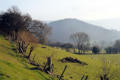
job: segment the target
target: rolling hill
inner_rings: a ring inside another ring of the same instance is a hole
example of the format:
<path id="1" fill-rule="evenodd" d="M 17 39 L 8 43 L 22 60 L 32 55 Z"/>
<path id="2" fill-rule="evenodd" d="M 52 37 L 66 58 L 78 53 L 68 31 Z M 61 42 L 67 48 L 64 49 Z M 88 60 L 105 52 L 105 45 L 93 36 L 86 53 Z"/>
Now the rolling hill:
<path id="1" fill-rule="evenodd" d="M 102 74 L 103 74 L 102 69 L 103 66 L 105 66 L 104 60 L 109 61 L 110 67 L 109 65 L 111 72 L 108 74 L 112 75 L 113 80 L 119 80 L 120 78 L 119 74 L 120 62 L 120 54 L 108 54 L 90 55 L 81 55 L 73 54 L 62 49 L 58 48 L 54 48 L 47 46 L 39 44 L 38 44 L 33 52 L 32 51 L 31 59 L 32 61 L 33 57 L 35 58 L 35 62 L 41 65 L 44 65 L 45 61 L 46 63 L 46 58 L 50 56 L 52 57 L 52 62 L 54 65 L 54 69 L 53 73 L 57 75 L 60 75 L 62 72 L 66 64 L 68 66 L 65 72 L 64 76 L 64 80 L 80 80 L 83 75 L 88 75 L 88 80 L 99 80 L 99 75 Z M 58 80 L 53 78 L 55 77 L 49 75 L 45 73 L 40 71 L 41 70 L 32 70 L 30 69 L 36 67 L 27 63 L 29 62 L 22 56 L 16 52 L 14 51 L 16 47 L 14 43 L 4 39 L 5 38 L 0 36 L 0 80 L 36 80 Z M 77 59 L 88 64 L 89 65 L 83 65 L 75 63 L 68 62 L 64 63 L 60 61 L 62 59 L 67 57 L 71 57 L 75 59 Z"/>
<path id="2" fill-rule="evenodd" d="M 49 23 L 48 25 L 52 27 L 52 33 L 50 37 L 50 40 L 53 41 L 66 42 L 70 42 L 70 38 L 69 40 L 70 35 L 76 32 L 83 32 L 87 33 L 90 37 L 91 41 L 101 42 L 104 41 L 109 42 L 113 41 L 117 39 L 120 39 L 120 33 L 119 31 L 104 29 L 106 28 L 101 27 L 91 24 L 88 23 L 77 19 L 61 19 L 63 20 L 54 21 Z"/>
<path id="3" fill-rule="evenodd" d="M 15 51 L 14 51 L 16 47 L 14 43 L 4 39 L 4 37 L 0 36 L 0 80 L 54 80 L 51 76 L 45 73 L 40 71 L 41 70 L 31 70 L 31 68 L 35 67 L 33 66 L 29 64 L 28 65 L 28 61 L 20 55 Z"/>

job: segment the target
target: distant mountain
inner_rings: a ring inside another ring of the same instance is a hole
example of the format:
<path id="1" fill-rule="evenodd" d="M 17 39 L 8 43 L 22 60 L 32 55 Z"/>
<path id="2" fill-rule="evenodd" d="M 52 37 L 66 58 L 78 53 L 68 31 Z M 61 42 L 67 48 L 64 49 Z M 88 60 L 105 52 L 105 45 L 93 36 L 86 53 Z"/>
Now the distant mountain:
<path id="1" fill-rule="evenodd" d="M 120 33 L 119 31 L 111 30 L 106 29 L 95 25 L 90 24 L 86 22 L 76 19 L 64 19 L 62 20 L 54 21 L 48 24 L 48 25 L 52 27 L 52 35 L 50 36 L 50 40 L 55 41 L 66 42 L 70 42 L 70 38 L 69 40 L 70 35 L 76 32 L 83 32 L 87 33 L 90 37 L 92 41 L 100 42 L 101 41 L 108 41 L 106 42 L 110 41 L 109 42 L 113 41 L 117 39 L 120 39 Z"/>
<path id="2" fill-rule="evenodd" d="M 120 18 L 116 18 L 112 19 L 108 19 L 98 20 L 89 21 L 87 22 L 91 23 L 95 25 L 102 26 L 108 29 L 114 29 L 120 31 Z"/>

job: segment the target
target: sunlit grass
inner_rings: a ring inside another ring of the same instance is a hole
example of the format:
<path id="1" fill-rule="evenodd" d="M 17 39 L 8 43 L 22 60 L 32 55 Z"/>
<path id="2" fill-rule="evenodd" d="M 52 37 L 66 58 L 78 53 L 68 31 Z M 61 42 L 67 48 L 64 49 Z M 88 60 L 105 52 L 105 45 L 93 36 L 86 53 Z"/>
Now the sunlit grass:
<path id="1" fill-rule="evenodd" d="M 52 77 L 51 77 L 48 75 L 40 71 L 35 70 L 35 71 L 29 69 L 33 67 L 33 66 L 23 61 L 25 60 L 22 60 L 23 58 L 18 57 L 18 53 L 16 53 L 11 49 L 15 48 L 15 47 L 14 43 L 11 43 L 3 38 L 4 37 L 0 36 L 0 80 L 45 80 L 50 79 L 48 80 L 53 80 Z"/>
<path id="2" fill-rule="evenodd" d="M 112 63 L 110 67 L 111 67 L 114 72 L 117 68 L 118 73 L 119 72 L 120 64 L 120 54 L 108 54 L 88 55 L 80 55 L 71 53 L 66 51 L 59 48 L 54 48 L 42 45 L 36 45 L 36 47 L 32 54 L 31 59 L 32 60 L 35 55 L 35 62 L 42 65 L 46 62 L 46 58 L 50 56 L 52 57 L 52 61 L 54 65 L 54 74 L 60 75 L 63 70 L 66 64 L 68 67 L 64 75 L 64 78 L 70 80 L 80 80 L 81 78 L 84 74 L 89 76 L 88 80 L 99 80 L 98 78 L 98 74 L 100 74 L 101 70 L 102 65 L 103 67 L 103 59 L 108 60 Z M 0 74 L 2 74 L 2 76 L 0 76 L 0 80 L 45 80 L 49 79 L 52 80 L 50 76 L 40 71 L 36 70 L 34 71 L 29 69 L 33 67 L 33 66 L 27 63 L 26 59 L 22 58 L 19 54 L 14 52 L 12 49 L 16 47 L 15 46 L 14 43 L 12 43 L 6 40 L 1 36 L 0 37 Z M 60 62 L 60 58 L 61 59 L 67 57 L 71 57 L 79 59 L 79 60 L 87 63 L 89 65 L 83 65 L 85 66 L 75 63 L 64 63 Z M 118 78 L 115 80 L 119 80 L 120 79 L 119 77 L 115 77 Z M 116 74 L 118 74 L 117 72 Z"/>
<path id="3" fill-rule="evenodd" d="M 43 45 L 38 45 L 36 49 L 34 51 L 31 58 L 32 60 L 32 57 L 36 55 L 35 60 L 37 63 L 41 64 L 45 65 L 44 64 L 46 61 L 46 57 L 51 56 L 52 56 L 52 60 L 55 68 L 54 69 L 54 73 L 57 74 L 61 74 L 62 70 L 63 70 L 65 65 L 68 65 L 68 67 L 66 71 L 64 77 L 66 78 L 64 79 L 75 80 L 80 80 L 80 79 L 84 74 L 89 75 L 89 80 L 100 80 L 98 79 L 98 75 L 100 72 L 101 68 L 103 65 L 103 59 L 108 60 L 112 63 L 111 66 L 112 64 L 111 69 L 113 65 L 114 67 L 114 69 L 118 69 L 119 66 L 120 68 L 120 55 L 118 54 L 106 54 L 90 55 L 92 54 L 88 55 L 82 55 L 74 54 L 67 52 L 64 50 L 62 50 L 58 48 L 53 48 L 46 46 L 45 47 L 47 48 L 43 48 L 42 49 Z M 60 60 L 61 59 L 66 57 L 71 57 L 79 59 L 79 60 L 88 63 L 86 64 L 89 64 L 84 66 L 79 64 L 73 63 L 61 63 Z M 117 64 L 117 68 L 116 66 Z"/>

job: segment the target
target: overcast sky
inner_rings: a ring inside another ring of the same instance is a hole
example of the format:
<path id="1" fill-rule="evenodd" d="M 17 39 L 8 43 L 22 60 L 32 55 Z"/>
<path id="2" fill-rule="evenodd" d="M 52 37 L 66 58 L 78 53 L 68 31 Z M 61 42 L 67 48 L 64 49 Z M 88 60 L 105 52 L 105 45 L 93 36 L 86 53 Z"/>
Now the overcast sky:
<path id="1" fill-rule="evenodd" d="M 116 18 L 120 18 L 120 0 L 0 0 L 0 11 L 1 11 L 5 10 L 14 5 L 19 7 L 21 11 L 26 13 L 26 12 L 30 14 L 33 18 L 43 20 L 54 20 L 66 18 L 75 18 L 83 20 L 98 20 L 103 19 Z"/>

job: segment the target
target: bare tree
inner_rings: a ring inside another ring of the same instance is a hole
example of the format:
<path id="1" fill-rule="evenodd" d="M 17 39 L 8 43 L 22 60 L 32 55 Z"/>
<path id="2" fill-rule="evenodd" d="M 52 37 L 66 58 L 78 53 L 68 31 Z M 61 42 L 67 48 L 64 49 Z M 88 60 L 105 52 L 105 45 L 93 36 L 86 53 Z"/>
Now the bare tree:
<path id="1" fill-rule="evenodd" d="M 77 47 L 78 51 L 78 53 L 82 53 L 83 52 L 85 48 L 89 46 L 89 37 L 86 33 L 82 32 L 78 32 L 73 34 L 69 37 L 73 40 L 75 46 Z"/>
<path id="2" fill-rule="evenodd" d="M 112 64 L 110 60 L 106 60 L 105 58 L 102 58 L 102 65 L 101 70 L 98 74 L 97 76 L 98 76 L 100 80 L 116 80 L 119 76 L 120 72 L 119 71 L 119 67 L 117 66 L 115 66 L 114 70 L 113 67 L 113 62 Z"/>
<path id="3" fill-rule="evenodd" d="M 51 27 L 49 27 L 45 24 L 40 21 L 36 20 L 33 20 L 31 24 L 28 28 L 30 31 L 31 32 L 38 38 L 39 42 L 43 44 L 47 43 L 48 39 L 48 36 L 51 32 Z"/>
<path id="4" fill-rule="evenodd" d="M 24 54 L 25 56 L 26 54 L 27 48 L 29 51 L 27 58 L 31 59 L 30 58 L 30 57 L 32 53 L 32 52 L 34 49 L 38 41 L 37 40 L 34 36 L 33 34 L 32 34 L 28 31 L 23 31 L 19 32 L 17 41 L 18 45 L 18 50 L 19 52 Z M 29 46 L 29 50 L 28 48 Z"/>

